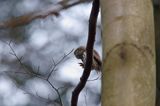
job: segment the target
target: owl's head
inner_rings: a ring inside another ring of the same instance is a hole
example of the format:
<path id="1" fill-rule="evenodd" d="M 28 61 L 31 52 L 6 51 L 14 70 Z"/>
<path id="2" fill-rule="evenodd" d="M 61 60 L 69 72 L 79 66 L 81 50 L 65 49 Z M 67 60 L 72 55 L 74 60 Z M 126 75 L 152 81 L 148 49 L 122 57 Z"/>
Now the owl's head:
<path id="1" fill-rule="evenodd" d="M 74 56 L 75 55 L 77 59 L 82 59 L 84 54 L 84 53 L 86 50 L 84 46 L 82 46 L 78 47 L 74 52 Z"/>

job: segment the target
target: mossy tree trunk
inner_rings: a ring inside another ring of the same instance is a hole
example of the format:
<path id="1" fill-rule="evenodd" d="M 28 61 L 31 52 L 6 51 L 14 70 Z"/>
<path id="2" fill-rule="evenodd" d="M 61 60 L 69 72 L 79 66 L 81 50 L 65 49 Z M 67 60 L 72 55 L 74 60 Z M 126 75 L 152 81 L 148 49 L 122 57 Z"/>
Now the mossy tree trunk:
<path id="1" fill-rule="evenodd" d="M 102 106 L 155 106 L 156 79 L 155 74 L 155 43 L 154 30 L 153 13 L 152 0 L 100 0 L 101 4 L 102 14 L 102 22 L 103 30 L 102 28 L 103 50 L 103 67 L 102 76 L 103 74 L 102 81 Z"/>

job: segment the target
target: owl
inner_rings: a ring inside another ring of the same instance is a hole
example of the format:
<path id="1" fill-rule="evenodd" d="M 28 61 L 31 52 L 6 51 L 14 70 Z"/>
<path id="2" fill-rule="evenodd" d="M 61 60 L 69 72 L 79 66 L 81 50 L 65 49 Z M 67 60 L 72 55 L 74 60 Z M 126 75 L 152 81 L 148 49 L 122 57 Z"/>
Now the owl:
<path id="1" fill-rule="evenodd" d="M 83 46 L 81 46 L 77 48 L 74 52 L 74 54 L 77 59 L 81 59 L 82 63 L 79 63 L 81 67 L 85 68 L 84 67 L 86 62 L 86 48 Z M 101 68 L 102 64 L 100 57 L 97 51 L 95 50 L 93 50 L 92 66 L 92 70 L 96 70 L 97 72 L 101 72 Z"/>

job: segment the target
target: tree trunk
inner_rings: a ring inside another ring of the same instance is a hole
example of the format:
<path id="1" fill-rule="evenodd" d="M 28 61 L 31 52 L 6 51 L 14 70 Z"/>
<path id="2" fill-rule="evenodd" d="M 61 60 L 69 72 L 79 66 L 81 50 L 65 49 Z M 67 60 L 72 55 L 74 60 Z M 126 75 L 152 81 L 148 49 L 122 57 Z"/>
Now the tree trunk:
<path id="1" fill-rule="evenodd" d="M 102 106 L 155 106 L 156 79 L 155 74 L 155 44 L 153 16 L 152 0 L 101 0 L 102 18 L 102 24 L 103 28 L 102 32 L 103 36 L 102 35 L 103 43 L 103 63 L 102 92 Z"/>

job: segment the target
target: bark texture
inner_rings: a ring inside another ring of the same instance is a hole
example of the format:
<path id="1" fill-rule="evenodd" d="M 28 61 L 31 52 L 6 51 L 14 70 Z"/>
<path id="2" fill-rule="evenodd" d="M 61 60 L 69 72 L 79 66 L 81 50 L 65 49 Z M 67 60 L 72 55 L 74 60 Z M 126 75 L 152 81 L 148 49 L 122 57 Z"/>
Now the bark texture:
<path id="1" fill-rule="evenodd" d="M 102 25 L 103 27 L 102 31 L 103 37 L 102 35 L 103 43 L 103 63 L 102 92 L 102 106 L 155 106 L 156 79 L 155 74 L 155 43 L 154 30 L 153 13 L 152 0 L 101 0 L 102 18 Z"/>

